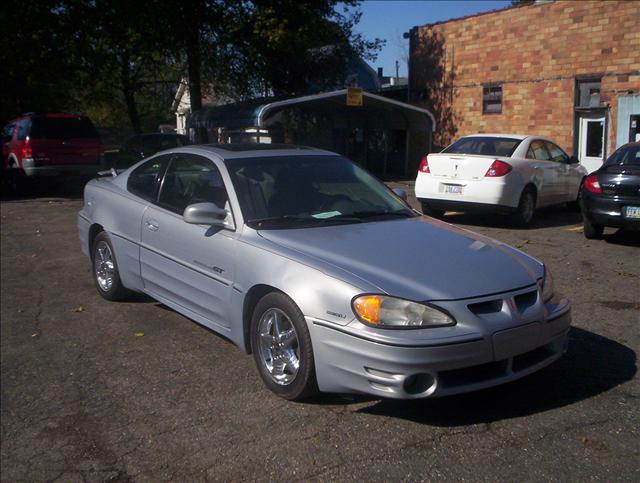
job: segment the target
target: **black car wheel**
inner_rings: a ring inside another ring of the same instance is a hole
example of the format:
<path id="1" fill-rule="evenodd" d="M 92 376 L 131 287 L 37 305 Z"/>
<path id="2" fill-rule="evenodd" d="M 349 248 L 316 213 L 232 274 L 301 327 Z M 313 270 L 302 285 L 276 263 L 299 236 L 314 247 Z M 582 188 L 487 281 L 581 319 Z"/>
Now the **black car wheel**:
<path id="1" fill-rule="evenodd" d="M 534 216 L 536 204 L 536 193 L 534 188 L 530 186 L 526 186 L 521 195 L 517 210 L 512 217 L 513 222 L 518 226 L 525 227 L 530 225 Z"/>
<path id="2" fill-rule="evenodd" d="M 582 184 L 581 184 L 575 201 L 571 201 L 567 203 L 567 208 L 571 211 L 575 212 L 579 212 L 581 209 L 582 196 L 583 192 L 583 188 Z"/>
<path id="3" fill-rule="evenodd" d="M 421 202 L 422 209 L 422 213 L 428 216 L 430 216 L 436 218 L 440 218 L 444 215 L 445 211 L 446 210 L 432 208 L 429 204 L 425 202 Z"/>
<path id="4" fill-rule="evenodd" d="M 604 231 L 604 225 L 592 224 L 585 216 L 583 219 L 583 230 L 584 236 L 588 239 L 601 239 Z"/>

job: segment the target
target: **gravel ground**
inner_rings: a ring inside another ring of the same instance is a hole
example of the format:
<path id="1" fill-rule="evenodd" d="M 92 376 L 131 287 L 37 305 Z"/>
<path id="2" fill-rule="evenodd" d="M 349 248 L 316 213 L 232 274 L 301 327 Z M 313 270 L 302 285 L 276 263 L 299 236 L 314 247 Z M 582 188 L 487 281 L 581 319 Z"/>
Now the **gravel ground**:
<path id="1" fill-rule="evenodd" d="M 220 337 L 146 297 L 129 303 L 110 303 L 100 298 L 92 284 L 88 261 L 80 253 L 76 225 L 80 189 L 62 185 L 25 199 L 3 199 L 1 206 L 1 479 L 62 481 L 253 480 L 497 480 L 512 481 L 565 480 L 640 481 L 640 391 L 636 359 L 640 344 L 640 242 L 632 235 L 607 230 L 606 240 L 588 241 L 581 235 L 579 215 L 560 208 L 540 212 L 533 229 L 515 230 L 498 218 L 450 214 L 445 220 L 507 242 L 545 261 L 553 272 L 556 287 L 574 301 L 569 353 L 555 364 L 528 378 L 497 388 L 443 399 L 403 402 L 326 395 L 308 403 L 290 403 L 264 390 L 251 358 Z"/>

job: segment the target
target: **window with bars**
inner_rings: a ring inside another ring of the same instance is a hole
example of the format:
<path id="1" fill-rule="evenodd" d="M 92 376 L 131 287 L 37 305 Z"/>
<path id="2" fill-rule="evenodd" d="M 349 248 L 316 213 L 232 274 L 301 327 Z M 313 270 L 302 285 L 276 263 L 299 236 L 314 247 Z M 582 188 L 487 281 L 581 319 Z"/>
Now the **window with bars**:
<path id="1" fill-rule="evenodd" d="M 502 113 L 502 86 L 498 84 L 492 84 L 483 86 L 483 114 L 487 114 Z"/>

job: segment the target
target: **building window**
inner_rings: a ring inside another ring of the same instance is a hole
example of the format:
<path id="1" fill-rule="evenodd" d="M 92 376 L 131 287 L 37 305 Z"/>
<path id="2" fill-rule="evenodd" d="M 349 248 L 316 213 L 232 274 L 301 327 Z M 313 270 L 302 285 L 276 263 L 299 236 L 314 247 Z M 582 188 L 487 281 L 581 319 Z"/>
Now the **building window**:
<path id="1" fill-rule="evenodd" d="M 601 81 L 598 77 L 594 79 L 587 79 L 577 80 L 576 99 L 576 107 L 601 107 L 600 95 L 601 85 Z"/>
<path id="2" fill-rule="evenodd" d="M 483 114 L 487 114 L 502 113 L 502 85 L 491 84 L 493 85 L 485 85 L 483 88 Z"/>

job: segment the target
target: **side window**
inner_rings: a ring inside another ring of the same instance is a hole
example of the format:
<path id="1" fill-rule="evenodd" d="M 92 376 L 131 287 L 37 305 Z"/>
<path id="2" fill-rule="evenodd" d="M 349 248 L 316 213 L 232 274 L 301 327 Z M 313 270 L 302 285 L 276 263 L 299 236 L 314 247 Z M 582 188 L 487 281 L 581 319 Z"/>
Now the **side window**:
<path id="1" fill-rule="evenodd" d="M 551 160 L 551 159 L 544 142 L 540 140 L 535 140 L 531 142 L 529 149 L 527 153 L 527 158 L 531 159 L 544 160 Z"/>
<path id="2" fill-rule="evenodd" d="M 569 157 L 563 150 L 556 145 L 550 142 L 545 142 L 546 146 L 550 154 L 551 160 L 555 162 L 566 163 Z"/>
<path id="3" fill-rule="evenodd" d="M 168 157 L 163 156 L 159 156 L 141 165 L 130 173 L 127 183 L 127 190 L 133 194 L 149 201 L 155 201 L 159 176 Z"/>
<path id="4" fill-rule="evenodd" d="M 10 142 L 12 138 L 14 129 L 16 124 L 15 122 L 11 122 L 3 127 L 1 135 L 3 143 Z"/>
<path id="5" fill-rule="evenodd" d="M 26 118 L 19 121 L 18 126 L 16 137 L 16 140 L 25 140 L 29 133 L 31 126 L 31 120 L 28 118 Z"/>
<path id="6" fill-rule="evenodd" d="M 185 154 L 178 154 L 173 157 L 164 177 L 161 188 L 158 203 L 165 208 L 178 214 L 182 215 L 186 207 L 191 204 L 205 202 L 211 202 L 224 209 L 228 209 L 228 196 L 220 172 L 212 161 L 201 156 Z"/>

